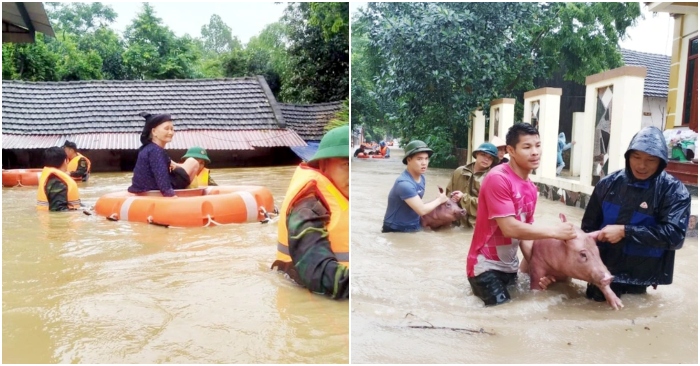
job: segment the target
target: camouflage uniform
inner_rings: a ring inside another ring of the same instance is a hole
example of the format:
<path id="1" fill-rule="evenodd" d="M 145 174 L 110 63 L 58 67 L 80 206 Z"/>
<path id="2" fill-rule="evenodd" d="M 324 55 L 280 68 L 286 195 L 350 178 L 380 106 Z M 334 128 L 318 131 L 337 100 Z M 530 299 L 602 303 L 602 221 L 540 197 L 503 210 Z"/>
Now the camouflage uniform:
<path id="1" fill-rule="evenodd" d="M 70 210 L 68 207 L 68 189 L 66 185 L 62 180 L 55 176 L 51 176 L 47 181 L 45 187 L 46 196 L 48 200 L 49 204 L 49 211 L 65 211 Z"/>
<path id="2" fill-rule="evenodd" d="M 81 157 L 78 162 L 78 166 L 76 170 L 68 173 L 72 177 L 80 177 L 84 179 L 85 179 L 85 175 L 89 172 L 87 172 L 88 167 L 86 159 L 83 157 Z"/>
<path id="3" fill-rule="evenodd" d="M 289 239 L 289 252 L 295 267 L 291 270 L 286 271 L 293 280 L 314 292 L 328 295 L 335 299 L 347 299 L 349 295 L 349 268 L 342 264 L 338 263 L 330 245 L 328 238 L 329 234 L 326 228 L 330 221 L 330 212 L 315 195 L 310 194 L 295 202 L 288 215 L 287 224 Z"/>
<path id="4" fill-rule="evenodd" d="M 467 216 L 460 218 L 459 222 L 462 227 L 475 228 L 477 210 L 478 196 L 482 182 L 485 176 L 490 170 L 490 168 L 484 171 L 476 173 L 473 171 L 475 162 L 468 164 L 468 165 L 457 168 L 454 172 L 446 188 L 446 192 L 448 196 L 453 191 L 459 190 L 464 194 L 461 200 L 458 202 L 459 206 L 467 211 Z"/>

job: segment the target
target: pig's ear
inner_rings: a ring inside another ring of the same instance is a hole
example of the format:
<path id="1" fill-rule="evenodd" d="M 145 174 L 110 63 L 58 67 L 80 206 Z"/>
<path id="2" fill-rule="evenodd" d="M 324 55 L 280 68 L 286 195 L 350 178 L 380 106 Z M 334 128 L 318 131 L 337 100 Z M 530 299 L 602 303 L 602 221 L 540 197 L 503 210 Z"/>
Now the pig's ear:
<path id="1" fill-rule="evenodd" d="M 562 222 L 567 222 L 566 216 L 562 213 L 561 214 L 560 212 L 559 217 Z"/>
<path id="2" fill-rule="evenodd" d="M 439 192 L 439 193 L 443 193 L 443 191 L 444 191 L 442 187 L 438 186 Z"/>
<path id="3" fill-rule="evenodd" d="M 595 240 L 597 240 L 598 236 L 600 232 L 600 230 L 592 232 L 585 234 Z"/>

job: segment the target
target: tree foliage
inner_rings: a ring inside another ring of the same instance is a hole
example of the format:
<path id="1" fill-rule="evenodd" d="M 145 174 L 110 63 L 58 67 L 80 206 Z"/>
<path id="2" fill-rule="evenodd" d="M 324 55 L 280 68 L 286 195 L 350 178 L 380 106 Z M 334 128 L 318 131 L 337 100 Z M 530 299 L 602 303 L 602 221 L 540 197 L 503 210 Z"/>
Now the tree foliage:
<path id="1" fill-rule="evenodd" d="M 286 10 L 282 21 L 286 24 L 290 44 L 288 48 L 289 65 L 287 79 L 282 88 L 280 95 L 285 102 L 310 103 L 333 101 L 340 101 L 348 98 L 349 86 L 349 62 L 348 31 L 347 27 L 338 26 L 338 19 L 348 19 L 349 11 L 349 3 L 291 3 Z"/>
<path id="2" fill-rule="evenodd" d="M 350 124 L 349 117 L 349 104 L 347 99 L 343 103 L 341 110 L 338 111 L 333 119 L 332 118 L 323 129 L 327 132 L 335 128 Z"/>
<path id="3" fill-rule="evenodd" d="M 433 160 L 440 164 L 449 164 L 453 146 L 465 147 L 472 112 L 479 106 L 488 111 L 488 103 L 495 98 L 514 97 L 514 91 L 532 89 L 534 78 L 548 76 L 553 70 L 564 68 L 568 80 L 584 81 L 585 76 L 622 65 L 617 42 L 640 15 L 639 3 L 473 3 L 369 3 L 368 9 L 353 23 L 353 31 L 358 30 L 358 55 L 353 55 L 353 121 L 357 111 L 362 111 L 358 119 L 399 132 L 403 140 L 422 139 L 436 151 Z M 355 95 L 361 96 L 355 110 Z M 357 91 L 355 87 L 355 72 L 358 76 Z"/>

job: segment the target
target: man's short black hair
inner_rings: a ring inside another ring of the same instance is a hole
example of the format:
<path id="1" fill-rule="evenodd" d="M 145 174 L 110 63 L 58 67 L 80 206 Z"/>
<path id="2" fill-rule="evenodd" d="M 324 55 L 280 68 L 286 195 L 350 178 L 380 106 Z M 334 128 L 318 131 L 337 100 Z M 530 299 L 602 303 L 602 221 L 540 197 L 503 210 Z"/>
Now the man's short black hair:
<path id="1" fill-rule="evenodd" d="M 515 124 L 511 127 L 509 129 L 506 136 L 506 145 L 510 146 L 515 148 L 521 136 L 526 135 L 535 135 L 539 136 L 539 132 L 532 124 L 520 122 Z"/>
<path id="2" fill-rule="evenodd" d="M 56 168 L 60 168 L 67 159 L 67 155 L 62 147 L 51 147 L 44 150 L 43 156 L 44 166 Z"/>

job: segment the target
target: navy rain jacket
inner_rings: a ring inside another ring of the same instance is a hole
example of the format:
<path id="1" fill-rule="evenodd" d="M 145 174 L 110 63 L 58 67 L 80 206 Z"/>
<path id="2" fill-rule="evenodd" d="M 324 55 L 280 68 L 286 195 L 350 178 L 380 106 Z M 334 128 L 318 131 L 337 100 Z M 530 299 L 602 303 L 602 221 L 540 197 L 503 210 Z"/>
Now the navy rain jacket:
<path id="1" fill-rule="evenodd" d="M 634 136 L 625 155 L 627 168 L 615 172 L 601 179 L 595 187 L 584 214 L 581 227 L 586 232 L 592 232 L 614 224 L 625 225 L 625 237 L 618 243 L 597 242 L 601 258 L 614 278 L 613 282 L 638 285 L 672 284 L 675 253 L 683 245 L 690 215 L 691 198 L 685 186 L 678 180 L 664 171 L 668 160 L 666 144 L 663 134 L 657 127 L 645 127 Z M 648 179 L 641 181 L 636 179 L 630 169 L 629 158 L 633 149 L 661 158 L 657 172 Z"/>

